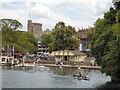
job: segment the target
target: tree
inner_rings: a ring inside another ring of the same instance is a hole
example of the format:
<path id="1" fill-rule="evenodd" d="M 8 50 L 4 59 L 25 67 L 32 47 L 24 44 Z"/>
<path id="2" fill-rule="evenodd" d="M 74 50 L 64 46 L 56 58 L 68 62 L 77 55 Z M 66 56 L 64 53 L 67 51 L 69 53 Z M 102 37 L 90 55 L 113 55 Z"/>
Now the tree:
<path id="1" fill-rule="evenodd" d="M 2 44 L 3 48 L 5 46 L 15 46 L 15 50 L 20 51 L 28 50 L 29 52 L 34 53 L 37 51 L 37 41 L 35 37 L 34 38 L 33 34 L 23 31 L 20 31 L 18 30 L 22 25 L 19 21 L 11 19 L 2 19 L 1 18 L 0 23 L 2 34 Z"/>
<path id="2" fill-rule="evenodd" d="M 79 40 L 76 34 L 75 28 L 71 26 L 68 25 L 67 27 L 64 22 L 60 22 L 58 23 L 57 23 L 55 27 L 53 33 L 52 31 L 53 38 L 53 42 L 52 43 L 53 47 L 52 45 L 53 50 L 74 50 L 79 48 Z"/>
<path id="3" fill-rule="evenodd" d="M 47 48 L 48 48 L 48 49 L 51 53 L 52 49 L 52 46 L 51 48 L 53 37 L 51 33 L 47 34 L 45 34 L 41 36 L 41 45 Z"/>
<path id="4" fill-rule="evenodd" d="M 20 28 L 22 28 L 22 24 L 18 21 L 13 19 L 0 19 L 0 28 L 2 31 L 3 36 L 2 39 L 5 40 L 6 40 L 6 42 L 14 43 L 16 39 L 15 38 L 16 36 L 14 35 L 16 35 L 14 31 L 15 31 Z"/>
<path id="5" fill-rule="evenodd" d="M 118 10 L 118 12 L 116 14 L 116 21 L 118 25 L 120 22 L 120 10 Z"/>
<path id="6" fill-rule="evenodd" d="M 55 29 L 58 28 L 64 28 L 65 27 L 65 23 L 63 22 L 59 22 L 55 25 Z"/>
<path id="7" fill-rule="evenodd" d="M 114 6 L 116 11 L 120 10 L 120 1 L 118 2 L 114 2 Z"/>
<path id="8" fill-rule="evenodd" d="M 58 50 L 74 50 L 79 48 L 79 38 L 77 37 L 77 33 L 74 27 L 70 26 L 71 25 L 66 26 L 64 22 L 58 22 L 55 26 L 55 27 L 51 33 L 50 34 L 46 34 L 41 37 L 42 41 L 41 39 L 41 44 L 45 46 L 46 48 L 47 46 L 50 52 L 51 52 L 55 50 L 55 51 Z"/>
<path id="9" fill-rule="evenodd" d="M 112 7 L 108 10 L 110 11 L 104 14 L 105 22 L 107 24 L 111 25 L 116 23 L 115 16 L 116 16 L 116 12 Z"/>
<path id="10" fill-rule="evenodd" d="M 7 31 L 10 30 L 14 31 L 20 28 L 22 28 L 22 24 L 18 21 L 14 19 L 0 19 L 0 26 L 1 30 Z"/>
<path id="11" fill-rule="evenodd" d="M 34 44 L 35 47 L 39 46 L 38 45 L 38 43 L 36 42 L 38 42 L 34 35 L 32 33 L 26 32 L 28 39 L 30 43 Z"/>
<path id="12" fill-rule="evenodd" d="M 98 64 L 102 66 L 102 72 L 106 73 L 106 74 L 111 76 L 112 81 L 119 82 L 120 82 L 120 73 L 119 75 L 120 67 L 120 47 L 119 49 L 120 45 L 120 24 L 119 20 L 120 14 L 119 7 L 120 9 L 120 1 L 114 3 L 115 7 L 116 8 L 110 8 L 110 10 L 106 13 L 104 14 L 104 18 L 100 19 L 97 20 L 95 24 L 95 28 L 96 32 L 93 34 L 94 33 L 89 33 L 88 36 L 90 39 L 89 39 L 91 44 L 93 44 L 93 46 L 91 46 L 91 52 L 92 54 L 96 59 L 98 63 Z"/>
<path id="13" fill-rule="evenodd" d="M 17 35 L 16 39 L 17 39 L 15 43 L 15 49 L 19 51 L 23 51 L 27 50 L 31 53 L 35 53 L 37 50 L 37 39 L 30 33 L 23 31 L 17 31 L 16 34 Z M 12 44 L 13 44 L 13 43 L 12 42 Z"/>

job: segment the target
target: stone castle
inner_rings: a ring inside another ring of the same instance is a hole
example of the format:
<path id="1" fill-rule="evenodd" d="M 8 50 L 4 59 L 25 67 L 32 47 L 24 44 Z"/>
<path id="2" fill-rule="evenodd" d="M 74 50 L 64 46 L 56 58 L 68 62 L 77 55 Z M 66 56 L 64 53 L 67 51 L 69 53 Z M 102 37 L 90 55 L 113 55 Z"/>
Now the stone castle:
<path id="1" fill-rule="evenodd" d="M 38 50 L 37 54 L 38 56 L 42 56 L 47 55 L 45 54 L 49 52 L 47 47 L 44 47 L 44 45 L 41 45 L 41 37 L 43 34 L 47 34 L 51 32 L 48 28 L 46 31 L 43 31 L 42 28 L 42 24 L 40 23 L 32 23 L 32 20 L 28 20 L 27 29 L 27 31 L 31 33 L 35 36 L 38 41 L 38 48 L 37 46 Z"/>
<path id="2" fill-rule="evenodd" d="M 27 31 L 31 33 L 38 39 L 40 38 L 43 33 L 42 28 L 42 24 L 40 23 L 33 23 L 32 20 L 28 20 Z"/>

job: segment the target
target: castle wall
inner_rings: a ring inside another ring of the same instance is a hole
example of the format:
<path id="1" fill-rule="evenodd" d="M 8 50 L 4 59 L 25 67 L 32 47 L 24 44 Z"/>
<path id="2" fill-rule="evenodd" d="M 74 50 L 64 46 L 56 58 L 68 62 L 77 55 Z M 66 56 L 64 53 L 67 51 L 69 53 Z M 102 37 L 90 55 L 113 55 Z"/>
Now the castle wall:
<path id="1" fill-rule="evenodd" d="M 32 20 L 28 20 L 28 32 L 32 33 L 37 39 L 40 38 L 43 33 L 42 28 L 42 24 L 40 23 L 32 23 Z"/>

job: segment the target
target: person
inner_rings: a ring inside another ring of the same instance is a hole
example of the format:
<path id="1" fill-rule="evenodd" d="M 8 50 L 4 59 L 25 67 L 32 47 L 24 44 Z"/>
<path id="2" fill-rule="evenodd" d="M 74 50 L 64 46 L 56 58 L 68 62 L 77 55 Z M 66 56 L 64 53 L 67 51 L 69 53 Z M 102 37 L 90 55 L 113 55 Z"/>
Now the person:
<path id="1" fill-rule="evenodd" d="M 55 63 L 57 66 L 58 62 L 57 57 L 55 60 Z"/>
<path id="2" fill-rule="evenodd" d="M 81 70 L 81 67 L 79 65 L 78 69 Z"/>
<path id="3" fill-rule="evenodd" d="M 91 66 L 94 66 L 95 65 L 95 61 L 93 60 L 91 60 Z"/>
<path id="4" fill-rule="evenodd" d="M 62 61 L 64 60 L 60 59 L 60 64 L 63 65 L 63 62 Z"/>
<path id="5" fill-rule="evenodd" d="M 40 60 L 40 59 L 38 56 L 37 61 L 38 64 Z"/>
<path id="6" fill-rule="evenodd" d="M 18 58 L 16 62 L 18 65 L 20 61 L 19 60 Z"/>
<path id="7" fill-rule="evenodd" d="M 33 64 L 36 64 L 36 61 L 34 60 Z"/>
<path id="8" fill-rule="evenodd" d="M 91 67 L 92 65 L 92 59 L 90 63 L 91 63 Z"/>
<path id="9" fill-rule="evenodd" d="M 82 76 L 81 73 L 82 72 L 79 72 L 79 76 Z"/>
<path id="10" fill-rule="evenodd" d="M 91 66 L 94 66 L 94 60 L 91 60 Z"/>
<path id="11" fill-rule="evenodd" d="M 22 62 L 23 60 L 22 65 L 23 66 L 24 66 L 26 57 L 26 54 L 25 56 L 24 54 Z"/>

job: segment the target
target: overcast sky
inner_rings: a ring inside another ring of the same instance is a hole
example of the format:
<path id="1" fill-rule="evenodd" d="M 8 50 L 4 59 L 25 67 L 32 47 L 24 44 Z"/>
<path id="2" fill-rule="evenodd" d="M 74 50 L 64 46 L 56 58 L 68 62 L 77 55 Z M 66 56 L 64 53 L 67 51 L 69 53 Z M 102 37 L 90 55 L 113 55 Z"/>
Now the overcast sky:
<path id="1" fill-rule="evenodd" d="M 60 21 L 62 21 L 66 23 L 66 25 L 70 25 L 75 27 L 76 29 L 81 28 L 86 28 L 89 26 L 93 26 L 93 25 L 97 18 L 101 18 L 104 14 L 106 12 L 107 12 L 112 5 L 112 0 L 0 0 L 0 19 L 5 18 L 9 18 L 16 19 L 22 23 L 23 24 L 23 28 L 26 32 L 27 30 L 27 20 L 30 19 L 34 22 L 38 23 L 42 23 L 43 27 L 43 30 L 48 29 L 53 29 L 56 23 Z"/>

